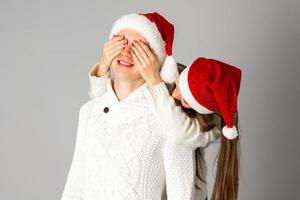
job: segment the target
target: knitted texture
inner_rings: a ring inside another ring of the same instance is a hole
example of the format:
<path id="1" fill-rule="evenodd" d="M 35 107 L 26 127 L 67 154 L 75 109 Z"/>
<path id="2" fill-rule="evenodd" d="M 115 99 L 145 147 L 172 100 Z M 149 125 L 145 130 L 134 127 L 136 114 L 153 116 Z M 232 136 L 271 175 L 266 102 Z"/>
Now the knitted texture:
<path id="1" fill-rule="evenodd" d="M 188 117 L 182 110 L 179 106 L 177 106 L 174 100 L 171 96 L 168 89 L 164 83 L 161 83 L 157 85 L 152 87 L 148 87 L 147 90 L 143 90 L 145 98 L 146 98 L 149 104 L 151 111 L 159 121 L 160 125 L 164 130 L 168 141 L 173 144 L 185 146 L 187 148 L 195 149 L 201 147 L 206 147 L 210 143 L 214 141 L 219 137 L 221 133 L 219 129 L 215 127 L 212 131 L 203 132 L 200 127 L 198 120 Z M 107 82 L 109 78 L 109 74 L 99 77 L 95 77 L 95 71 L 97 68 L 97 64 L 95 64 L 90 71 L 89 76 L 91 88 L 89 89 L 94 92 L 89 96 L 93 98 L 102 96 L 105 92 L 107 88 Z M 194 199 L 197 200 L 202 200 L 206 198 L 207 194 L 207 184 L 195 176 L 194 178 L 197 184 L 201 189 L 201 190 L 196 189 Z M 201 164 L 202 170 L 203 168 L 204 177 L 206 177 L 206 164 L 204 160 Z M 203 148 L 202 150 L 201 150 L 204 155 Z"/>
<path id="2" fill-rule="evenodd" d="M 106 89 L 107 81 L 110 75 L 110 72 L 108 72 L 104 75 L 100 77 L 94 76 L 97 74 L 98 66 L 100 64 L 96 63 L 90 70 L 88 75 L 90 83 L 90 87 L 89 89 L 88 96 L 91 98 L 98 97 L 102 95 L 106 92 Z"/>
<path id="3" fill-rule="evenodd" d="M 146 89 L 145 84 L 132 93 L 122 101 L 118 101 L 117 97 L 113 91 L 110 79 L 107 83 L 107 90 L 102 96 L 94 98 L 83 105 L 80 109 L 75 149 L 70 169 L 64 189 L 61 200 L 126 200 L 161 200 L 165 190 L 168 199 L 177 200 L 193 199 L 195 166 L 194 152 L 188 148 L 174 145 L 169 143 L 166 139 L 166 135 L 163 130 L 157 119 L 153 114 L 143 92 Z"/>
<path id="4" fill-rule="evenodd" d="M 202 147 L 206 147 L 210 143 L 216 140 L 221 134 L 220 129 L 216 127 L 210 131 L 204 132 L 201 129 L 201 125 L 197 119 L 188 117 L 182 110 L 180 106 L 177 106 L 166 85 L 164 82 L 152 87 L 149 87 L 145 90 L 142 91 L 149 105 L 152 112 L 159 120 L 160 125 L 164 128 L 167 135 L 168 139 L 171 143 L 185 146 L 195 150 L 197 148 Z M 109 73 L 107 73 L 103 76 L 99 77 L 95 76 L 95 72 L 97 69 L 97 64 L 95 64 L 90 71 L 88 75 L 90 82 L 90 91 L 89 96 L 93 98 L 102 96 L 106 91 L 107 87 L 107 82 L 109 78 Z"/>

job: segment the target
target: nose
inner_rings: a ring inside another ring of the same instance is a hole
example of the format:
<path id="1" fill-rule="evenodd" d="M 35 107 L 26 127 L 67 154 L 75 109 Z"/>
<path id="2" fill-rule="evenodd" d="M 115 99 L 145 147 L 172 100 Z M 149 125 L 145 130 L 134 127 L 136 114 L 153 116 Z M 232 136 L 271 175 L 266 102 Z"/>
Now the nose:
<path id="1" fill-rule="evenodd" d="M 177 86 L 172 93 L 172 96 L 174 99 L 181 100 L 181 96 L 179 90 L 179 89 Z"/>
<path id="2" fill-rule="evenodd" d="M 127 45 L 126 45 L 121 53 L 122 56 L 125 56 L 131 58 L 132 57 L 131 54 L 132 48 L 131 50 L 131 45 L 127 43 Z"/>

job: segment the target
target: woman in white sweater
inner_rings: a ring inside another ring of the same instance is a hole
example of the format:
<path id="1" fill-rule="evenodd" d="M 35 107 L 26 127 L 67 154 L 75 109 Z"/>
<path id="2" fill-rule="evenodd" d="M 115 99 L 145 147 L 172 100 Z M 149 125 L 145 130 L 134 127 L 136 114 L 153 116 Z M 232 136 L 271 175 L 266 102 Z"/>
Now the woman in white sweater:
<path id="1" fill-rule="evenodd" d="M 172 67 L 173 62 L 169 62 L 165 65 L 167 60 L 172 61 L 170 49 L 172 45 L 173 35 L 173 26 L 158 13 L 149 13 L 145 14 L 129 14 L 117 20 L 112 29 L 110 37 L 115 43 L 104 44 L 111 47 L 105 54 L 102 64 L 111 64 L 115 74 L 114 80 L 108 79 L 105 93 L 100 97 L 94 98 L 83 105 L 80 109 L 77 135 L 74 155 L 61 200 L 97 200 L 101 199 L 110 200 L 161 200 L 165 189 L 169 200 L 192 200 L 194 191 L 194 152 L 189 148 L 170 144 L 166 138 L 169 133 L 173 131 L 165 129 L 160 120 L 156 115 L 149 103 L 147 95 L 150 89 L 142 77 L 137 65 L 130 57 L 130 44 L 139 38 L 152 47 L 158 59 L 154 59 L 152 63 L 157 68 Z M 124 34 L 123 38 L 118 36 L 113 38 L 113 34 Z M 113 55 L 113 59 L 105 59 Z M 166 35 L 170 37 L 162 37 Z"/>

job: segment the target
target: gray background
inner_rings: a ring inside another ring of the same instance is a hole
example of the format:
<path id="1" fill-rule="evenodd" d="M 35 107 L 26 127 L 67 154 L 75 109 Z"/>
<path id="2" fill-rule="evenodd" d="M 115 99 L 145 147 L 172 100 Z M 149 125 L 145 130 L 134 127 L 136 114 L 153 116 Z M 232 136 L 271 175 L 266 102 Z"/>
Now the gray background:
<path id="1" fill-rule="evenodd" d="M 1 93 L 0 134 L 0 200 L 52 200 L 60 198 L 73 155 L 79 107 L 88 99 L 88 70 L 98 59 L 102 45 L 106 41 L 113 21 L 124 13 L 137 12 L 159 11 L 176 25 L 174 55 L 178 61 L 187 64 L 199 56 L 213 57 L 235 65 L 241 68 L 243 72 L 241 91 L 239 98 L 239 108 L 241 132 L 241 176 L 239 199 L 250 200 L 298 199 L 300 181 L 299 142 L 299 113 L 300 91 L 299 87 L 300 27 L 300 2 L 296 0 L 274 1 L 275 0 L 197 1 L 109 1 L 31 1 L 0 0 L 0 56 L 0 89 Z"/>

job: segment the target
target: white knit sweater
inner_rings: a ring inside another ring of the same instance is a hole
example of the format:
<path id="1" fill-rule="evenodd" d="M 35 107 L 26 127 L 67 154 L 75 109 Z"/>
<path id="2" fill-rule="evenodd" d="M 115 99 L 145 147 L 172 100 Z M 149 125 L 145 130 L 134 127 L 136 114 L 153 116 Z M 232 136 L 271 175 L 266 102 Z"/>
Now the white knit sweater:
<path id="1" fill-rule="evenodd" d="M 197 119 L 188 117 L 182 110 L 180 106 L 177 106 L 173 98 L 170 94 L 168 89 L 165 83 L 161 83 L 153 87 L 148 87 L 144 93 L 152 111 L 166 130 L 168 134 L 168 141 L 173 144 L 177 144 L 185 146 L 194 150 L 199 147 L 206 147 L 210 143 L 218 139 L 221 133 L 220 129 L 216 128 L 212 130 L 207 132 L 203 132 L 200 127 L 201 127 L 199 122 Z M 91 86 L 89 92 L 89 96 L 92 98 L 101 96 L 105 93 L 106 89 L 107 82 L 110 77 L 110 73 L 108 72 L 103 76 L 99 77 L 95 76 L 98 64 L 97 62 L 91 69 L 88 74 Z"/>
<path id="2" fill-rule="evenodd" d="M 183 112 L 179 106 L 176 106 L 174 99 L 170 95 L 168 90 L 165 84 L 161 83 L 153 87 L 148 87 L 144 92 L 145 97 L 150 105 L 150 109 L 159 120 L 161 127 L 163 127 L 166 134 L 167 141 L 174 145 L 181 144 L 188 148 L 195 149 L 199 147 L 205 147 L 209 143 L 213 142 L 218 138 L 220 134 L 220 130 L 216 128 L 211 131 L 205 132 L 201 131 L 199 122 L 195 119 L 190 118 Z M 109 78 L 109 73 L 108 73 L 101 77 L 96 77 L 95 74 L 97 68 L 97 64 L 92 67 L 89 73 L 89 77 L 91 85 L 89 93 L 90 97 L 93 98 L 102 96 L 106 89 L 106 85 Z M 205 198 L 207 195 L 207 190 L 206 184 L 196 177 L 193 178 L 196 180 L 198 186 L 200 186 L 201 190 L 196 189 L 194 198 L 198 200 L 206 199 Z M 204 177 L 206 177 L 206 162 L 200 164 L 204 170 Z"/>
<path id="3" fill-rule="evenodd" d="M 126 200 L 161 200 L 166 187 L 167 198 L 173 200 L 180 200 L 193 199 L 194 193 L 194 187 L 195 165 L 194 152 L 188 148 L 170 144 L 166 139 L 166 134 L 158 119 L 152 111 L 145 94 L 148 90 L 146 83 L 136 90 L 123 100 L 119 101 L 112 88 L 111 80 L 108 78 L 106 92 L 100 97 L 95 97 L 80 107 L 79 118 L 75 149 L 70 169 L 61 199 L 64 200 Z"/>

